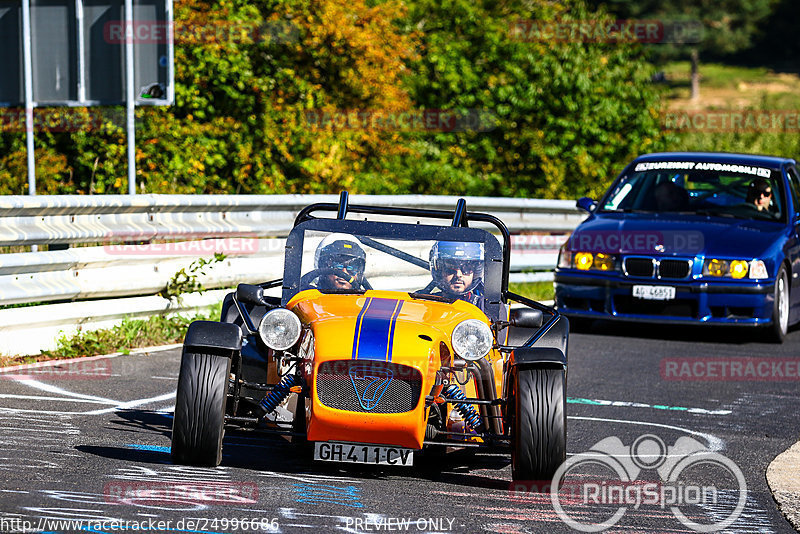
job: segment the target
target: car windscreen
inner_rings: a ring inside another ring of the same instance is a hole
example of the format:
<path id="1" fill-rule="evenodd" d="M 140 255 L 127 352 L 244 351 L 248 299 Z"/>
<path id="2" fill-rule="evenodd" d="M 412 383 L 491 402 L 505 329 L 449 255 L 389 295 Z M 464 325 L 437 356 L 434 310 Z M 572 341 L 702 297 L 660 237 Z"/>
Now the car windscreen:
<path id="1" fill-rule="evenodd" d="M 431 281 L 429 262 L 430 251 L 436 242 L 431 240 L 379 239 L 368 236 L 335 232 L 311 231 L 305 232 L 303 242 L 304 246 L 301 267 L 301 289 L 317 288 L 324 292 L 344 292 L 368 289 L 414 292 L 424 289 Z M 479 261 L 484 262 L 481 254 Z"/>
<path id="2" fill-rule="evenodd" d="M 780 171 L 760 168 L 734 165 L 706 164 L 689 162 L 690 169 L 651 169 L 643 170 L 638 166 L 619 180 L 605 198 L 599 211 L 645 213 L 672 212 L 686 214 L 709 215 L 742 219 L 783 221 L 785 212 Z"/>
<path id="3" fill-rule="evenodd" d="M 287 240 L 282 303 L 286 304 L 297 292 L 313 288 L 325 293 L 359 293 L 369 289 L 413 293 L 434 298 L 449 296 L 443 291 L 442 282 L 446 278 L 450 290 L 457 290 L 459 294 L 475 292 L 485 297 L 487 316 L 496 317 L 499 312 L 501 278 L 503 272 L 502 249 L 496 237 L 482 229 L 348 220 L 316 219 L 302 223 L 294 228 Z M 437 276 L 433 273 L 432 262 L 435 258 L 439 260 L 435 265 Z"/>

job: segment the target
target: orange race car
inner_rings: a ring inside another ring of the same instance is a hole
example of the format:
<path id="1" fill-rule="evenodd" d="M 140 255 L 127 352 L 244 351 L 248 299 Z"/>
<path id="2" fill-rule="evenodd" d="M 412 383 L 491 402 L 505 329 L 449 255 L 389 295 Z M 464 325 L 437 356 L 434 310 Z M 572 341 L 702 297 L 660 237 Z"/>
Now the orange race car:
<path id="1" fill-rule="evenodd" d="M 242 284 L 224 300 L 221 322 L 198 321 L 191 324 L 185 338 L 174 417 L 171 454 L 177 464 L 219 465 L 225 425 L 257 426 L 292 435 L 292 441 L 313 444 L 314 460 L 388 465 L 413 465 L 415 452 L 447 447 L 481 447 L 510 452 L 514 480 L 549 480 L 566 456 L 566 380 L 568 321 L 552 309 L 508 291 L 510 236 L 505 224 L 492 215 L 468 212 L 463 198 L 452 211 L 349 205 L 347 193 L 342 193 L 339 204 L 315 204 L 302 209 L 287 240 L 283 279 L 255 286 Z M 316 217 L 325 212 L 335 212 L 335 216 Z"/>

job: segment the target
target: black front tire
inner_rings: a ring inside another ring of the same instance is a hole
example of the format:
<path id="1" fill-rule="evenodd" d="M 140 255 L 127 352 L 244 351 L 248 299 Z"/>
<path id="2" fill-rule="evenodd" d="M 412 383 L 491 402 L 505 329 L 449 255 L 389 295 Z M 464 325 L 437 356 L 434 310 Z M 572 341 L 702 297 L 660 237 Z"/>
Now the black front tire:
<path id="1" fill-rule="evenodd" d="M 224 434 L 224 421 L 231 364 L 231 359 L 226 356 L 188 352 L 184 350 L 181 362 L 173 423 L 171 456 L 174 463 L 190 465 L 218 466 L 222 458 L 222 442 Z"/>
<path id="2" fill-rule="evenodd" d="M 786 337 L 788 329 L 789 301 L 789 280 L 785 266 L 781 265 L 776 278 L 774 294 L 772 322 L 768 329 L 768 337 L 772 342 L 779 343 L 783 343 Z"/>
<path id="3" fill-rule="evenodd" d="M 513 410 L 511 420 L 512 446 L 512 480 L 542 481 L 551 480 L 557 469 L 566 459 L 566 375 L 564 369 L 554 368 L 531 368 L 518 370 L 513 373 L 512 392 Z"/>

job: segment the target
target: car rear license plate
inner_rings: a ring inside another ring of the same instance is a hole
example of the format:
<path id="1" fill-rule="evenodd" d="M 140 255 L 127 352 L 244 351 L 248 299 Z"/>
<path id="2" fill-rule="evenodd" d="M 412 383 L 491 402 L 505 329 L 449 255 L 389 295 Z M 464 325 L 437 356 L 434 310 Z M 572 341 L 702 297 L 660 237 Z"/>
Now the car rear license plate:
<path id="1" fill-rule="evenodd" d="M 381 446 L 365 444 L 341 443 L 333 442 L 315 442 L 314 460 L 370 464 L 379 465 L 394 465 L 409 466 L 413 465 L 413 450 L 405 448 Z"/>
<path id="2" fill-rule="evenodd" d="M 633 287 L 633 297 L 649 300 L 670 300 L 675 298 L 676 289 L 672 286 L 657 286 L 635 285 Z"/>

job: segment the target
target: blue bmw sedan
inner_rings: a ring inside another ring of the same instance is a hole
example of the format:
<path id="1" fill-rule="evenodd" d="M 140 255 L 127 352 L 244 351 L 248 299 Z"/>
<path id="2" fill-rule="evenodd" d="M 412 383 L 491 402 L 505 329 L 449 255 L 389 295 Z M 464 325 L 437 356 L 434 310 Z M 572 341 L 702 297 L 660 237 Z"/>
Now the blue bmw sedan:
<path id="1" fill-rule="evenodd" d="M 783 341 L 789 326 L 800 321 L 800 178 L 795 160 L 775 157 L 718 153 L 660 153 L 641 156 L 627 166 L 599 202 L 584 197 L 578 201 L 578 207 L 588 212 L 588 218 L 577 227 L 560 251 L 555 277 L 555 297 L 558 310 L 571 318 L 728 325 L 760 327 L 776 341 Z"/>

